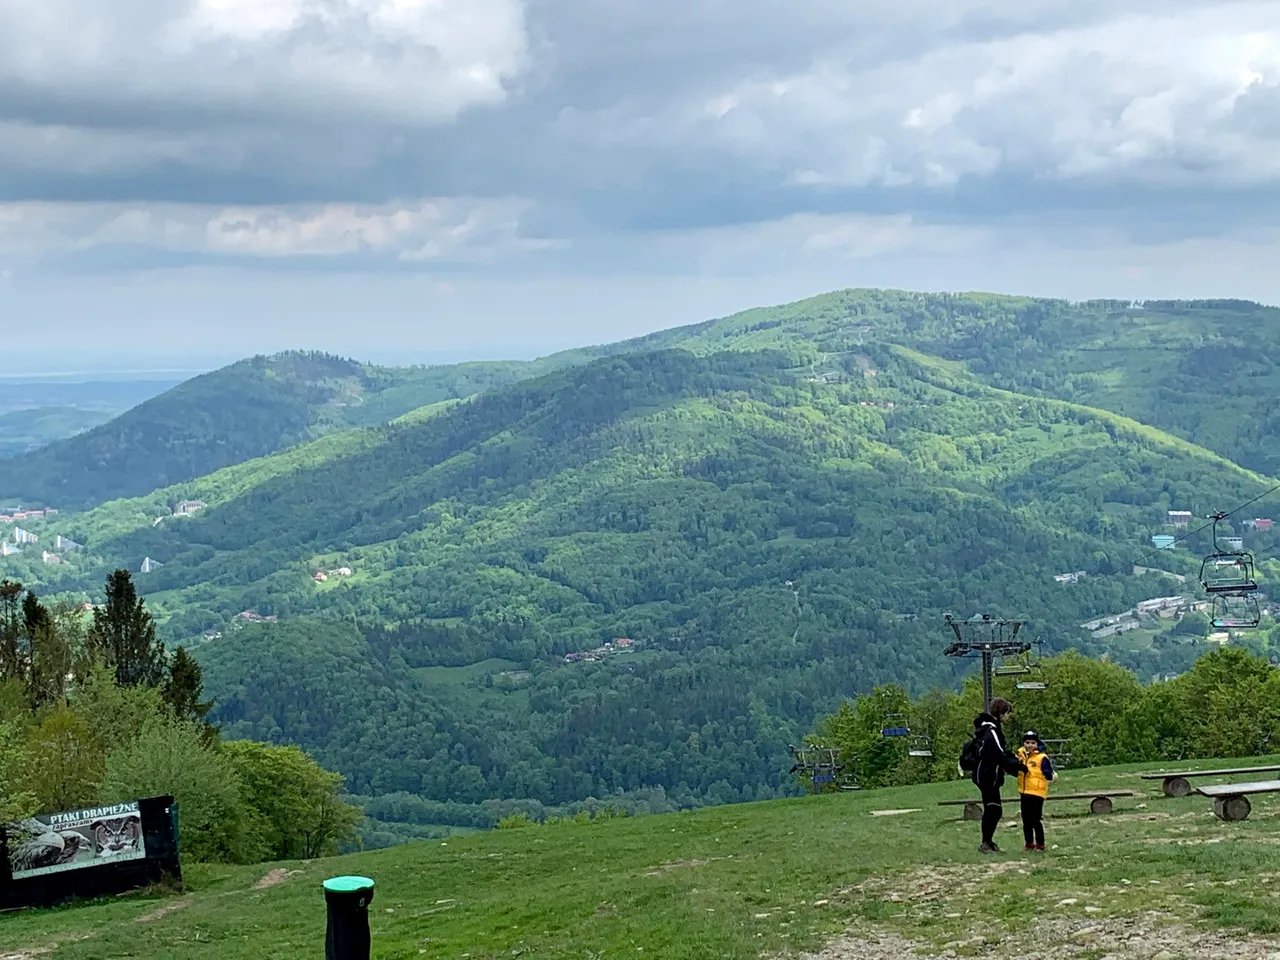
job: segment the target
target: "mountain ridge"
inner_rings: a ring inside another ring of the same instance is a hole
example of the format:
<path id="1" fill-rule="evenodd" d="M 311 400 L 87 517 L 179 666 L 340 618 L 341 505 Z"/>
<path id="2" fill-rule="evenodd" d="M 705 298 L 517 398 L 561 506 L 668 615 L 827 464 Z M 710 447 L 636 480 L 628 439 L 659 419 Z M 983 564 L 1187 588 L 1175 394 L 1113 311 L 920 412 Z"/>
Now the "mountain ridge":
<path id="1" fill-rule="evenodd" d="M 194 643 L 227 734 L 303 744 L 365 795 L 471 807 L 496 798 L 530 798 L 550 806 L 662 787 L 677 805 L 765 798 L 791 790 L 784 747 L 850 692 L 897 680 L 919 691 L 957 683 L 960 668 L 940 657 L 942 613 L 1023 616 L 1049 647 L 1110 656 L 1148 676 L 1180 670 L 1207 646 L 1200 638 L 1156 628 L 1099 641 L 1079 624 L 1169 591 L 1164 574 L 1133 575 L 1134 561 L 1194 579 L 1205 535 L 1147 559 L 1171 508 L 1201 513 L 1247 501 L 1271 486 L 1266 475 L 1235 463 L 1227 439 L 1248 437 L 1247 401 L 1268 402 L 1269 344 L 1280 339 L 1269 308 L 1181 309 L 1157 316 L 1108 302 L 1077 309 L 1060 301 L 846 292 L 651 335 L 639 351 L 611 344 L 604 355 L 459 397 L 441 399 L 368 426 L 337 426 L 319 438 L 139 496 L 36 522 L 31 529 L 83 543 L 65 566 L 42 566 L 35 551 L 5 559 L 6 569 L 43 592 L 84 596 L 106 570 L 151 559 L 163 565 L 137 580 L 168 641 Z M 1179 433 L 1058 392 L 1094 401 L 1115 387 L 1080 357 L 1091 343 L 1134 342 L 1105 356 L 1126 377 L 1123 401 L 1141 406 L 1185 360 L 1245 317 L 1258 324 L 1257 395 L 1224 395 L 1212 377 L 1188 394 L 1204 415 Z M 417 391 L 531 370 L 437 371 L 401 392 L 387 410 Z M 1252 531 L 1265 587 L 1280 577 L 1277 535 Z M 169 515 L 176 499 L 205 501 L 193 517 Z M 1008 365 L 971 355 L 985 335 Z M 625 653 L 599 651 L 618 638 L 634 640 Z M 1280 644 L 1270 622 L 1255 643 Z M 280 622 L 245 626 L 244 611 Z"/>

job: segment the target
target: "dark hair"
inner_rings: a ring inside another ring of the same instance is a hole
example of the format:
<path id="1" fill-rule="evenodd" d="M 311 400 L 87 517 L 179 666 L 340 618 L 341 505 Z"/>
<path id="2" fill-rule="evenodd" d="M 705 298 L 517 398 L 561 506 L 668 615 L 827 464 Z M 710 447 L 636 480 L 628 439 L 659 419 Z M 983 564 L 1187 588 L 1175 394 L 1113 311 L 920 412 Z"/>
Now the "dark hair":
<path id="1" fill-rule="evenodd" d="M 996 697 L 992 700 L 989 706 L 989 712 L 998 719 L 1011 712 L 1013 708 L 1011 703 L 1005 699 Z"/>

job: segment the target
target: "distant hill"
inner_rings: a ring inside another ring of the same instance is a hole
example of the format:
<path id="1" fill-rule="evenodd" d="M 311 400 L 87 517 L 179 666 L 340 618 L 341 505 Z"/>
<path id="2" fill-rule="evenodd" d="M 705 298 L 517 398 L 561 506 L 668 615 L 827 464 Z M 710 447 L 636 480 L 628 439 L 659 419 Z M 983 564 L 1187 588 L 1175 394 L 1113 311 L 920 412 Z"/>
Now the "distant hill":
<path id="1" fill-rule="evenodd" d="M 514 380 L 521 365 L 501 363 L 395 369 L 381 368 L 323 354 L 289 353 L 249 359 L 181 383 L 103 424 L 20 457 L 0 463 L 0 499 L 35 502 L 64 509 L 84 508 L 122 497 L 136 496 L 274 452 L 349 426 L 381 423 L 428 403 L 469 394 Z M 32 415 L 25 412 L 13 415 L 25 425 Z"/>
<path id="2" fill-rule="evenodd" d="M 0 413 L 0 459 L 18 456 L 51 442 L 72 436 L 103 423 L 112 418 L 112 413 L 96 410 L 84 410 L 73 407 L 40 407 Z"/>
<path id="3" fill-rule="evenodd" d="M 533 361 L 499 361 L 407 368 L 379 367 L 319 354 L 295 353 L 249 359 L 187 382 L 94 429 L 0 466 L 0 497 L 80 508 L 178 483 L 347 427 L 379 425 L 425 405 L 469 396 L 601 358 L 675 347 L 702 354 L 724 350 L 802 349 L 820 377 L 844 369 L 863 343 L 901 342 L 946 359 L 963 361 L 969 371 L 991 385 L 1098 406 L 1150 423 L 1263 473 L 1280 475 L 1280 310 L 1242 301 L 1071 302 L 979 294 L 920 294 L 900 291 L 846 290 L 779 307 L 763 308 L 616 343 L 565 351 Z M 67 429 L 68 434 L 91 424 L 91 420 Z"/>
<path id="4" fill-rule="evenodd" d="M 56 377 L 37 377 L 33 379 L 13 377 L 0 379 L 0 459 L 17 457 L 54 441 L 70 437 L 106 422 L 138 404 L 171 388 L 179 382 L 152 379 L 83 381 Z"/>
<path id="5" fill-rule="evenodd" d="M 1150 540 L 1173 508 L 1204 514 L 1265 492 L 1276 433 L 1266 418 L 1280 326 L 1275 310 L 1242 304 L 1076 304 L 1020 298 L 849 291 L 534 362 L 389 371 L 303 354 L 248 362 L 186 384 L 221 414 L 243 409 L 241 435 L 278 449 L 250 459 L 251 444 L 203 453 L 190 441 L 156 450 L 162 463 L 187 463 L 188 479 L 30 525 L 43 540 L 58 533 L 84 545 L 64 566 L 46 566 L 35 549 L 4 559 L 4 572 L 47 592 L 95 590 L 108 569 L 160 561 L 139 583 L 170 641 L 196 642 L 227 733 L 306 744 L 368 795 L 403 794 L 468 810 L 499 796 L 560 804 L 661 786 L 677 805 L 762 798 L 789 790 L 785 747 L 848 693 L 893 680 L 920 690 L 956 682 L 958 668 L 940 655 L 942 613 L 1024 615 L 1049 646 L 1104 653 L 1149 675 L 1182 669 L 1205 645 L 1153 629 L 1095 642 L 1080 623 L 1183 588 L 1159 573 L 1133 577 L 1134 560 L 1180 575 L 1196 574 L 1205 536 L 1152 558 Z M 1267 585 L 1280 577 L 1278 534 L 1237 531 L 1258 551 Z M 220 393 L 234 383 L 273 399 L 295 424 L 287 431 L 260 406 Z M 161 420 L 136 435 L 213 438 L 211 419 L 166 434 Z M 216 454 L 244 461 L 201 473 L 197 458 Z M 1271 620 L 1255 641 L 1263 650 L 1280 644 Z M 182 499 L 206 503 L 193 517 L 172 515 Z M 1221 386 L 1229 373 L 1249 374 L 1245 388 Z M 1181 397 L 1173 414 L 1158 403 L 1168 390 Z M 1250 359 L 1229 343 L 1252 344 Z"/>

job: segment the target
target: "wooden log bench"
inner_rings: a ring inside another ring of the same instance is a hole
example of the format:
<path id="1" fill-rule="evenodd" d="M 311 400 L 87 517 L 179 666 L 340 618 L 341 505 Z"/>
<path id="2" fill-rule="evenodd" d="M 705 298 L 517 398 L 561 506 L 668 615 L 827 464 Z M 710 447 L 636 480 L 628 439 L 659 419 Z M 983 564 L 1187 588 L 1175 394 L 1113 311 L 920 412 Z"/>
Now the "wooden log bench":
<path id="1" fill-rule="evenodd" d="M 1090 799 L 1090 814 L 1101 815 L 1111 813 L 1113 809 L 1113 798 L 1137 796 L 1134 790 L 1106 790 L 1100 791 L 1065 794 L 1050 794 L 1047 801 L 1079 800 Z M 966 820 L 981 820 L 983 812 L 982 800 L 950 800 L 937 802 L 941 806 L 964 806 L 962 818 Z M 1001 799 L 1004 804 L 1018 804 L 1020 798 L 1016 797 Z"/>
<path id="2" fill-rule="evenodd" d="M 1163 793 L 1168 797 L 1179 798 L 1189 796 L 1192 790 L 1190 778 L 1213 776 L 1231 776 L 1280 771 L 1280 765 L 1245 768 L 1179 772 L 1171 773 L 1150 773 L 1141 775 L 1142 780 L 1161 780 Z"/>
<path id="3" fill-rule="evenodd" d="M 1213 812 L 1219 819 L 1231 822 L 1242 821 L 1248 818 L 1251 811 L 1250 795 L 1280 792 L 1280 780 L 1245 783 L 1212 785 L 1198 788 L 1198 793 L 1213 800 Z"/>

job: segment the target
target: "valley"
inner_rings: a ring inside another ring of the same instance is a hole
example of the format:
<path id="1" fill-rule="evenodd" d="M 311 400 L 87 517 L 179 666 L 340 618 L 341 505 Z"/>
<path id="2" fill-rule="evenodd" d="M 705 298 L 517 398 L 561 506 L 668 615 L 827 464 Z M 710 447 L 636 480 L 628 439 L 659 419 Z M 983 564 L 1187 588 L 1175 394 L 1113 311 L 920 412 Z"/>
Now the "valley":
<path id="1" fill-rule="evenodd" d="M 0 561 L 0 573 L 50 596 L 90 602 L 110 569 L 131 569 L 166 641 L 195 649 L 224 735 L 300 744 L 342 775 L 370 813 L 379 842 L 490 825 L 511 810 L 564 810 L 601 797 L 647 812 L 792 795 L 787 749 L 851 694 L 896 681 L 915 694 L 958 685 L 964 673 L 941 655 L 943 613 L 1024 616 L 1048 650 L 1105 655 L 1147 679 L 1179 673 L 1220 642 L 1181 614 L 1131 618 L 1136 628 L 1104 636 L 1083 625 L 1183 591 L 1170 576 L 1196 579 L 1209 535 L 1168 527 L 1170 510 L 1201 516 L 1261 497 L 1275 486 L 1280 445 L 1280 311 L 1244 302 L 1078 303 L 1009 297 L 850 290 L 535 361 L 394 370 L 309 353 L 252 359 L 190 381 L 89 432 L 0 465 L 0 498 L 60 509 L 23 527 L 40 541 Z M 1258 557 L 1264 592 L 1280 575 L 1280 535 L 1234 526 Z M 1267 657 L 1280 641 L 1273 616 L 1236 641 Z M 41 555 L 58 536 L 81 546 L 50 565 Z M 627 655 L 578 657 L 622 638 L 636 641 Z M 1156 550 L 1152 536 L 1191 534 L 1171 550 Z M 1264 520 L 1280 509 L 1274 495 L 1247 514 Z"/>

